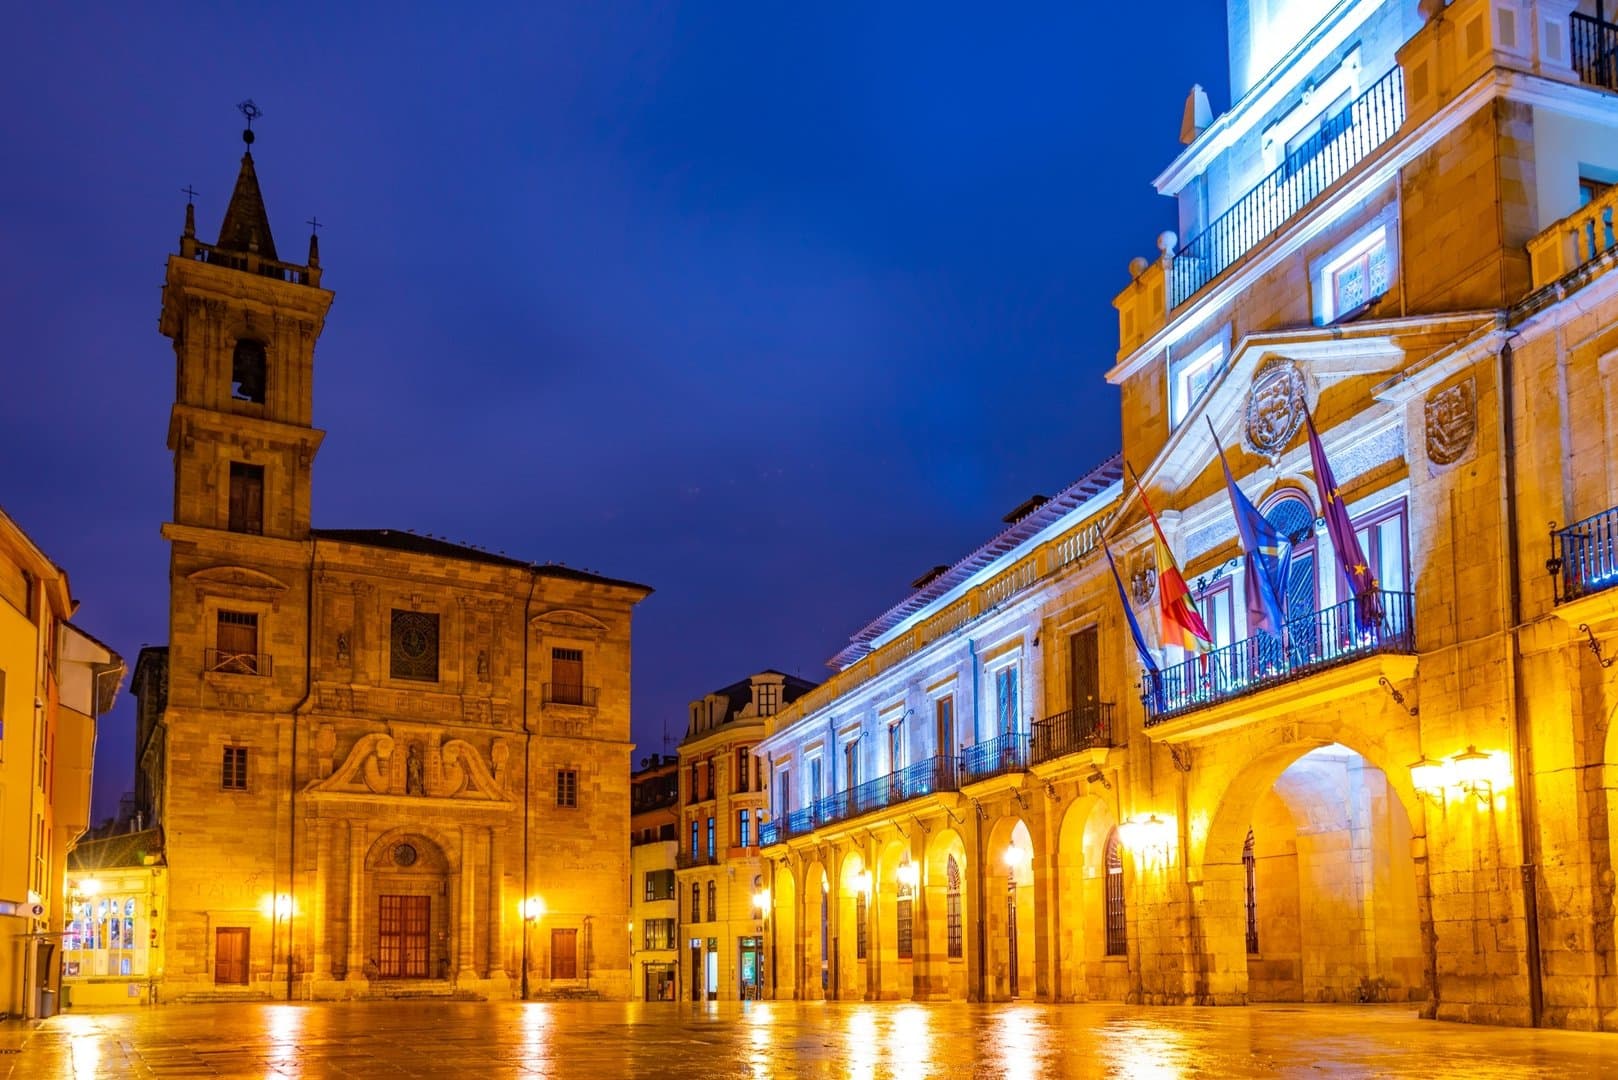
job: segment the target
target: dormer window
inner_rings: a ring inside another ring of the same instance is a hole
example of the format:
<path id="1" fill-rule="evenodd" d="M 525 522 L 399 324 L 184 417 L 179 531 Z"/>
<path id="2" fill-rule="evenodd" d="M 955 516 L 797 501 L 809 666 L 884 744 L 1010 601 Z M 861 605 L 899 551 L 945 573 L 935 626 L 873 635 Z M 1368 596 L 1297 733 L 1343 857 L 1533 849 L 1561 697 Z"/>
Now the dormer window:
<path id="1" fill-rule="evenodd" d="M 263 404 L 265 400 L 266 378 L 266 352 L 264 343 L 251 339 L 237 340 L 233 354 L 232 367 L 232 396 L 234 400 L 258 404 Z"/>

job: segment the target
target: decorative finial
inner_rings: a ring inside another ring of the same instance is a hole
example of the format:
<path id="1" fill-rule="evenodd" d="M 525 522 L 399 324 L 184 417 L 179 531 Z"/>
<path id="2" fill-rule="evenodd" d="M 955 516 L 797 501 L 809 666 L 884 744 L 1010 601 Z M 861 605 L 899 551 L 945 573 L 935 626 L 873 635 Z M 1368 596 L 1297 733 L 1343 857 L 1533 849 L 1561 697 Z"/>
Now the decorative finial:
<path id="1" fill-rule="evenodd" d="M 254 142 L 255 138 L 252 128 L 253 121 L 263 115 L 262 110 L 249 98 L 240 103 L 236 107 L 246 117 L 247 125 L 242 134 L 243 142 L 249 146 Z"/>
<path id="2" fill-rule="evenodd" d="M 189 183 L 186 188 L 180 189 L 188 196 L 183 237 L 188 238 L 195 236 L 194 197 L 197 193 Z"/>
<path id="3" fill-rule="evenodd" d="M 318 228 L 322 225 L 314 215 L 306 222 L 311 228 L 308 259 L 306 265 L 312 268 L 319 267 Z"/>

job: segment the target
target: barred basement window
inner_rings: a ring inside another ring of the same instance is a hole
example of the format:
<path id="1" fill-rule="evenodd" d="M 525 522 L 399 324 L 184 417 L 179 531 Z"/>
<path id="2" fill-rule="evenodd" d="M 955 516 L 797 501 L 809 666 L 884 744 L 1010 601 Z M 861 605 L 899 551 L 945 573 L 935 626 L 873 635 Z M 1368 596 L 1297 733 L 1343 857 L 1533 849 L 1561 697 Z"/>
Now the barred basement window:
<path id="1" fill-rule="evenodd" d="M 572 769 L 558 769 L 556 776 L 556 806 L 572 808 L 577 806 L 578 782 L 577 771 Z"/>
<path id="2" fill-rule="evenodd" d="M 1105 900 L 1106 956 L 1123 956 L 1127 954 L 1127 937 L 1125 899 L 1121 853 L 1117 831 L 1116 827 L 1109 833 L 1105 847 Z"/>
<path id="3" fill-rule="evenodd" d="M 950 960 L 962 958 L 961 876 L 959 867 L 953 855 L 948 857 L 946 868 L 946 910 L 947 956 Z"/>
<path id="4" fill-rule="evenodd" d="M 867 911 L 866 899 L 863 893 L 858 893 L 855 900 L 856 908 L 856 959 L 863 960 L 867 958 L 868 942 Z"/>
<path id="5" fill-rule="evenodd" d="M 439 618 L 438 614 L 392 609 L 390 671 L 393 678 L 423 681 L 438 681 L 439 641 Z"/>
<path id="6" fill-rule="evenodd" d="M 226 746 L 223 751 L 221 786 L 225 790 L 247 790 L 247 767 L 248 747 Z"/>
<path id="7" fill-rule="evenodd" d="M 1255 838 L 1250 828 L 1245 841 L 1242 856 L 1245 878 L 1246 947 L 1249 954 L 1260 953 L 1258 927 L 1256 916 L 1256 871 Z"/>

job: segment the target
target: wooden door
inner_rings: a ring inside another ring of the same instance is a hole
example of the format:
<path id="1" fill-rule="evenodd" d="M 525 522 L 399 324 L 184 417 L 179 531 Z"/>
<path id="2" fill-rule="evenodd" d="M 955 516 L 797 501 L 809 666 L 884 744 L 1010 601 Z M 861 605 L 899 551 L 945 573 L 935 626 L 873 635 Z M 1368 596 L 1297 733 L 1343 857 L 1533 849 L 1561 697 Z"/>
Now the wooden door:
<path id="1" fill-rule="evenodd" d="M 379 948 L 378 965 L 379 975 L 384 978 L 425 978 L 428 972 L 429 896 L 384 895 L 379 898 Z"/>
<path id="2" fill-rule="evenodd" d="M 215 983 L 221 985 L 246 985 L 249 981 L 249 952 L 250 932 L 248 928 L 216 928 Z"/>
<path id="3" fill-rule="evenodd" d="M 552 929 L 551 934 L 551 967 L 550 978 L 555 979 L 577 979 L 577 929 Z"/>

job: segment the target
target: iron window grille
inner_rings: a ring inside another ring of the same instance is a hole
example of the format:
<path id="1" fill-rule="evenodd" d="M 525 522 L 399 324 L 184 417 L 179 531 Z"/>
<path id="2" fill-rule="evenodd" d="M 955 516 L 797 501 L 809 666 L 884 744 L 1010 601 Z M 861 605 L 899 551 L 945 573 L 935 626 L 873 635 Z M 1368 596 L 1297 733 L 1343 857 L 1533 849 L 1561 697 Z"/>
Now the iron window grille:
<path id="1" fill-rule="evenodd" d="M 1105 900 L 1106 956 L 1123 956 L 1127 954 L 1127 932 L 1125 898 L 1121 852 L 1116 828 L 1109 834 L 1105 849 L 1105 867 L 1106 873 Z"/>
<path id="2" fill-rule="evenodd" d="M 393 678 L 420 681 L 437 682 L 439 675 L 439 615 L 432 613 L 392 609 L 390 647 L 390 673 Z"/>

